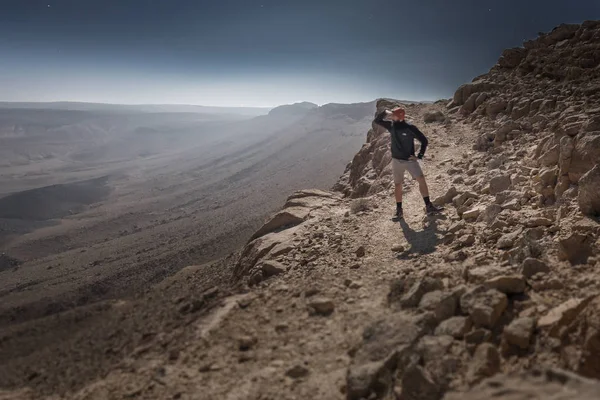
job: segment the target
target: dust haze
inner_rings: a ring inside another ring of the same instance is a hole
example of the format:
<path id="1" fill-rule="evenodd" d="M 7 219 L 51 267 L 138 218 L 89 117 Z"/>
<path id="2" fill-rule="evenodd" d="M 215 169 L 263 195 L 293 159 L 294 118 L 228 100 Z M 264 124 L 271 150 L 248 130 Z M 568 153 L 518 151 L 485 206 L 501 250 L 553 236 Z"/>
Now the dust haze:
<path id="1" fill-rule="evenodd" d="M 0 263 L 0 322 L 18 322 L 49 315 L 98 300 L 142 291 L 185 266 L 203 263 L 220 257 L 244 244 L 265 219 L 293 191 L 305 187 L 330 188 L 351 158 L 360 148 L 374 110 L 374 103 L 317 105 L 302 103 L 270 109 L 159 105 L 129 106 L 65 102 L 61 103 L 4 103 L 0 105 L 0 249 L 3 254 Z"/>

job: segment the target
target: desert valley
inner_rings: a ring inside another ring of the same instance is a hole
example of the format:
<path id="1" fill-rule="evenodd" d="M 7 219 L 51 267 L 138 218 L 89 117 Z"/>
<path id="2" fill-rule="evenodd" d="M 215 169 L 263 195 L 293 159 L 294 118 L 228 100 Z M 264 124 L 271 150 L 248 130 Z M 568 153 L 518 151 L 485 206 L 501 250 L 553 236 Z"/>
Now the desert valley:
<path id="1" fill-rule="evenodd" d="M 61 399 L 176 399 L 229 400 L 306 399 L 389 400 L 522 399 L 593 400 L 600 394 L 600 20 L 580 24 L 563 24 L 520 47 L 505 50 L 488 72 L 457 88 L 452 98 L 426 103 L 381 98 L 368 103 L 316 105 L 302 102 L 270 109 L 175 106 L 120 106 L 78 103 L 0 105 L 0 400 Z M 422 128 L 430 144 L 423 164 L 435 205 L 446 207 L 440 215 L 426 215 L 416 182 L 405 179 L 405 218 L 399 222 L 390 220 L 394 204 L 389 132 L 372 122 L 377 112 L 403 106 L 410 121 Z"/>

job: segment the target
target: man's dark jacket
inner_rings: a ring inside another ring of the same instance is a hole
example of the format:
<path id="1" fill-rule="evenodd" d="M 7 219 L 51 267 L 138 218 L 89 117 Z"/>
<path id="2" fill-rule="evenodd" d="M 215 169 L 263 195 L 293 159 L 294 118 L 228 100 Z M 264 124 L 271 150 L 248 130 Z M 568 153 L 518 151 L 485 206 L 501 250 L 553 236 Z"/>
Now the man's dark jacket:
<path id="1" fill-rule="evenodd" d="M 425 153 L 428 143 L 428 141 L 424 134 L 417 128 L 415 126 L 404 121 L 388 121 L 384 120 L 386 113 L 385 111 L 376 116 L 374 122 L 388 130 L 391 135 L 391 145 L 392 157 L 399 160 L 409 160 L 409 156 L 415 156 L 414 139 L 417 139 L 421 144 L 418 158 L 422 158 Z"/>

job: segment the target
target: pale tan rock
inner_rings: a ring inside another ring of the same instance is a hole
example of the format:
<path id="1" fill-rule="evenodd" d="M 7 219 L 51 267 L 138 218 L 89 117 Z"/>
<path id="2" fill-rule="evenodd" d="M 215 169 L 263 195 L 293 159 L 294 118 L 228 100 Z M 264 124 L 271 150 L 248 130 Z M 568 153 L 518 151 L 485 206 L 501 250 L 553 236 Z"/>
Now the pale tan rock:
<path id="1" fill-rule="evenodd" d="M 480 326 L 488 328 L 493 328 L 508 305 L 508 300 L 506 295 L 494 289 L 489 289 L 484 286 L 480 286 L 466 292 L 460 299 L 460 306 L 463 312 L 470 315 L 475 326 Z"/>
<path id="2" fill-rule="evenodd" d="M 591 301 L 593 300 L 593 296 L 583 299 L 573 298 L 552 309 L 545 315 L 539 319 L 537 325 L 539 329 L 549 329 L 550 335 L 553 336 L 557 336 L 562 328 L 570 324 L 587 305 Z"/>
<path id="3" fill-rule="evenodd" d="M 526 283 L 523 276 L 517 275 L 504 275 L 492 278 L 485 281 L 484 285 L 489 288 L 498 290 L 500 292 L 507 294 L 517 294 L 525 292 Z"/>
<path id="4" fill-rule="evenodd" d="M 530 345 L 531 339 L 537 322 L 532 318 L 523 317 L 514 320 L 507 326 L 503 329 L 503 339 L 510 345 L 516 346 L 522 349 L 527 349 Z"/>

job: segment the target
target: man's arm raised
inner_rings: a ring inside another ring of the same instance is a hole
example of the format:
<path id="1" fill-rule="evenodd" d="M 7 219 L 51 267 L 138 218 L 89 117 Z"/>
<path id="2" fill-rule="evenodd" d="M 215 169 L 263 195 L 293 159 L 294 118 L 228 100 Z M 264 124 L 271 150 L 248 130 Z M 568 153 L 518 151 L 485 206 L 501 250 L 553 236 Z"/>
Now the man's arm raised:
<path id="1" fill-rule="evenodd" d="M 390 114 L 389 110 L 384 110 L 384 111 L 378 114 L 375 118 L 373 122 L 378 125 L 381 126 L 389 131 L 392 127 L 392 122 L 384 120 Z"/>

